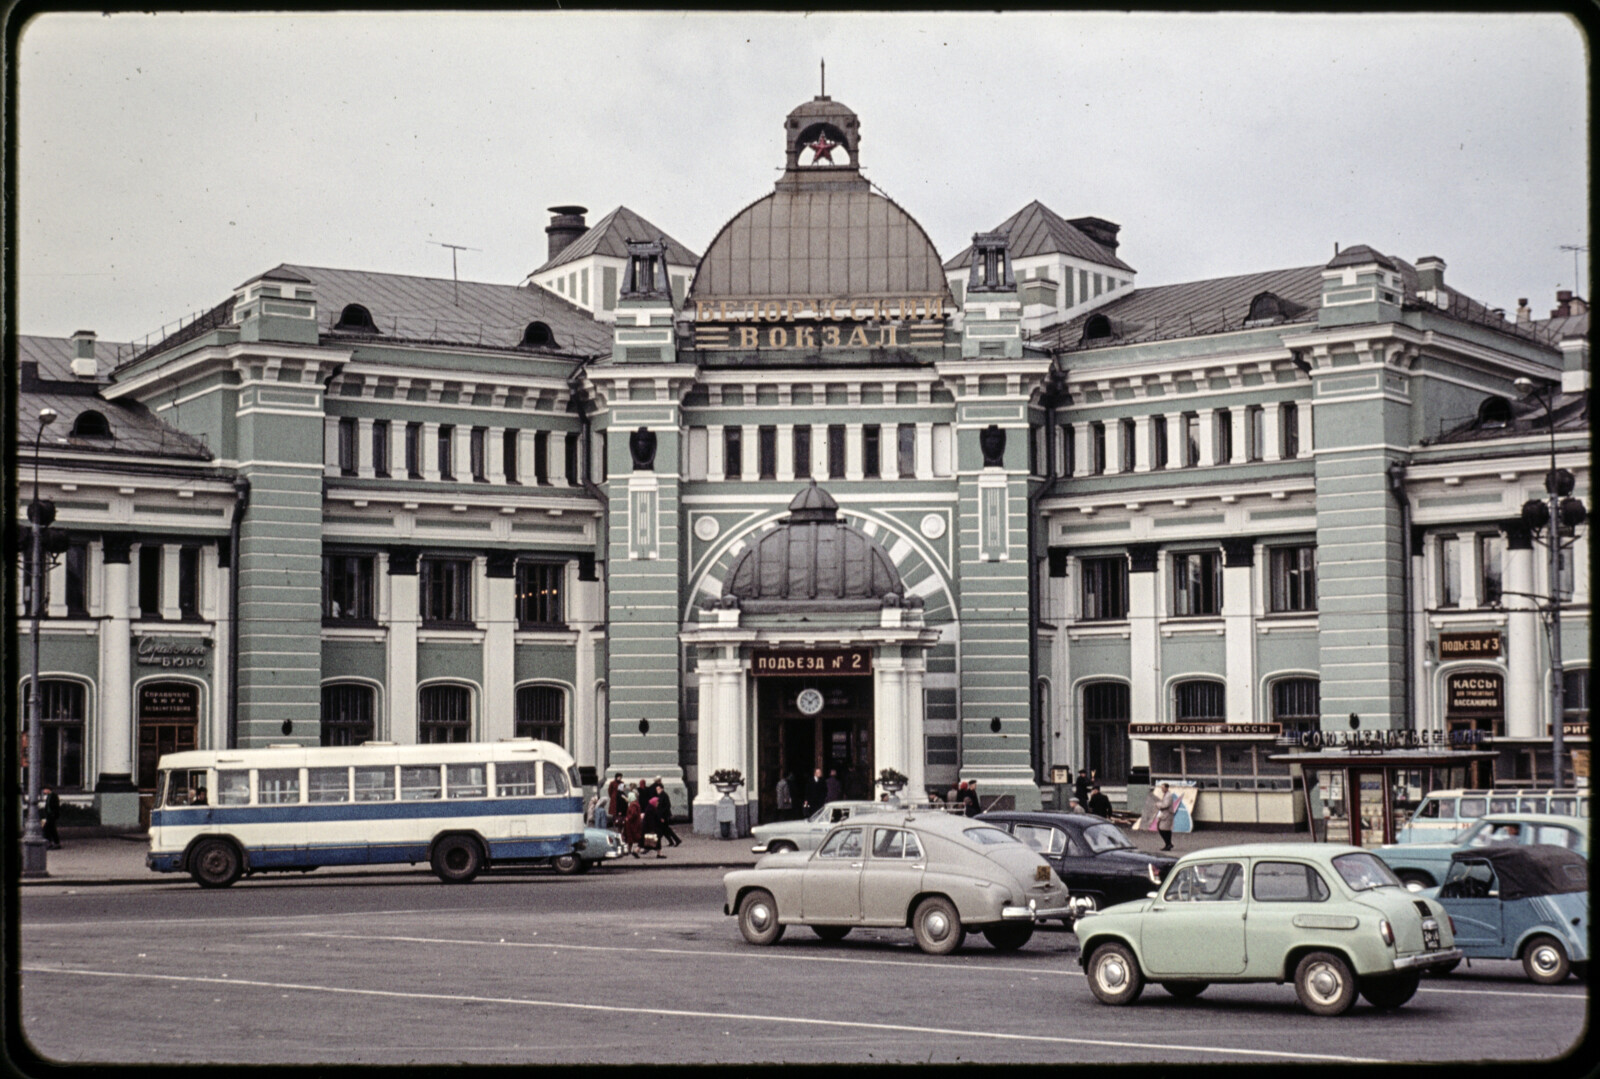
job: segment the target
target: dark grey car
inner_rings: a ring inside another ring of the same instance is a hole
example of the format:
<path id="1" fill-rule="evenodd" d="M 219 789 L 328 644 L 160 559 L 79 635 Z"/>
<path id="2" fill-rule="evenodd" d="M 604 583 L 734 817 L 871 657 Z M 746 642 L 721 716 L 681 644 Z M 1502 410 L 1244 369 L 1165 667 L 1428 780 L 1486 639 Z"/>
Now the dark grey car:
<path id="1" fill-rule="evenodd" d="M 1144 898 L 1157 888 L 1177 858 L 1139 851 L 1116 824 L 1093 814 L 1015 811 L 981 813 L 979 819 L 1006 830 L 1045 857 L 1068 888 L 1074 909 L 1100 909 L 1119 903 Z"/>

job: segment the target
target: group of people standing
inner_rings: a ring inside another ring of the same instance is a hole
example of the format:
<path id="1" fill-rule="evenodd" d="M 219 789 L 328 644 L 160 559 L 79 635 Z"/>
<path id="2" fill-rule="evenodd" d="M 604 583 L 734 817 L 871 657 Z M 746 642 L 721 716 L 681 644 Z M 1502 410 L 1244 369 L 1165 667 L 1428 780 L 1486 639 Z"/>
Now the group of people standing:
<path id="1" fill-rule="evenodd" d="M 671 801 L 660 776 L 648 781 L 641 779 L 636 786 L 626 783 L 620 771 L 591 801 L 587 819 L 594 827 L 602 829 L 612 828 L 620 832 L 626 853 L 636 858 L 653 849 L 658 858 L 665 858 L 664 848 L 680 846 L 682 841 L 671 825 L 672 811 Z"/>

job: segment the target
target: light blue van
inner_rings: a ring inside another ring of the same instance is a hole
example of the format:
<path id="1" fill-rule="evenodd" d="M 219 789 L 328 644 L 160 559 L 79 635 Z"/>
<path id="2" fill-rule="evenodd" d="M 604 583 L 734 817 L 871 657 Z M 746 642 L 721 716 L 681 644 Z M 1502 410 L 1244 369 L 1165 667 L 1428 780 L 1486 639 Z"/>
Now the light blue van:
<path id="1" fill-rule="evenodd" d="M 1410 820 L 1396 836 L 1396 843 L 1454 843 L 1474 823 L 1489 813 L 1532 813 L 1589 818 L 1589 794 L 1570 789 L 1448 789 L 1429 792 L 1418 805 Z"/>

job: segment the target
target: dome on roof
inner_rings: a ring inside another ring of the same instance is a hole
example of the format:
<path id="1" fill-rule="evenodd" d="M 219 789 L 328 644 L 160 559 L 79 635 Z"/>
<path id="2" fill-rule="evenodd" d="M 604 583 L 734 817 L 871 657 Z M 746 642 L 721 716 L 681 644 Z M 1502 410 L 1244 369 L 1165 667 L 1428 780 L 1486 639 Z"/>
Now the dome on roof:
<path id="1" fill-rule="evenodd" d="M 733 565 L 724 582 L 723 601 L 736 600 L 739 607 L 750 613 L 777 613 L 799 609 L 870 610 L 907 604 L 901 579 L 885 549 L 877 541 L 839 519 L 835 500 L 813 482 L 790 502 L 790 514 L 775 527 L 754 539 Z"/>

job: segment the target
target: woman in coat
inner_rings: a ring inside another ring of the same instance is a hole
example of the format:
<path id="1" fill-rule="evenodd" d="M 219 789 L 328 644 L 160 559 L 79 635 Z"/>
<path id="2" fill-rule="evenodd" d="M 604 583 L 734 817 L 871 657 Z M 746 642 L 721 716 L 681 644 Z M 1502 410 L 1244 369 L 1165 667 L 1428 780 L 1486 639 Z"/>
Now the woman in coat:
<path id="1" fill-rule="evenodd" d="M 628 807 L 621 828 L 621 835 L 627 851 L 635 857 L 639 856 L 640 848 L 644 831 L 642 810 L 636 800 L 628 802 Z"/>
<path id="2" fill-rule="evenodd" d="M 658 858 L 664 858 L 663 843 L 664 826 L 660 808 L 660 799 L 652 796 L 643 812 L 642 817 L 642 833 L 654 836 L 656 854 Z"/>

